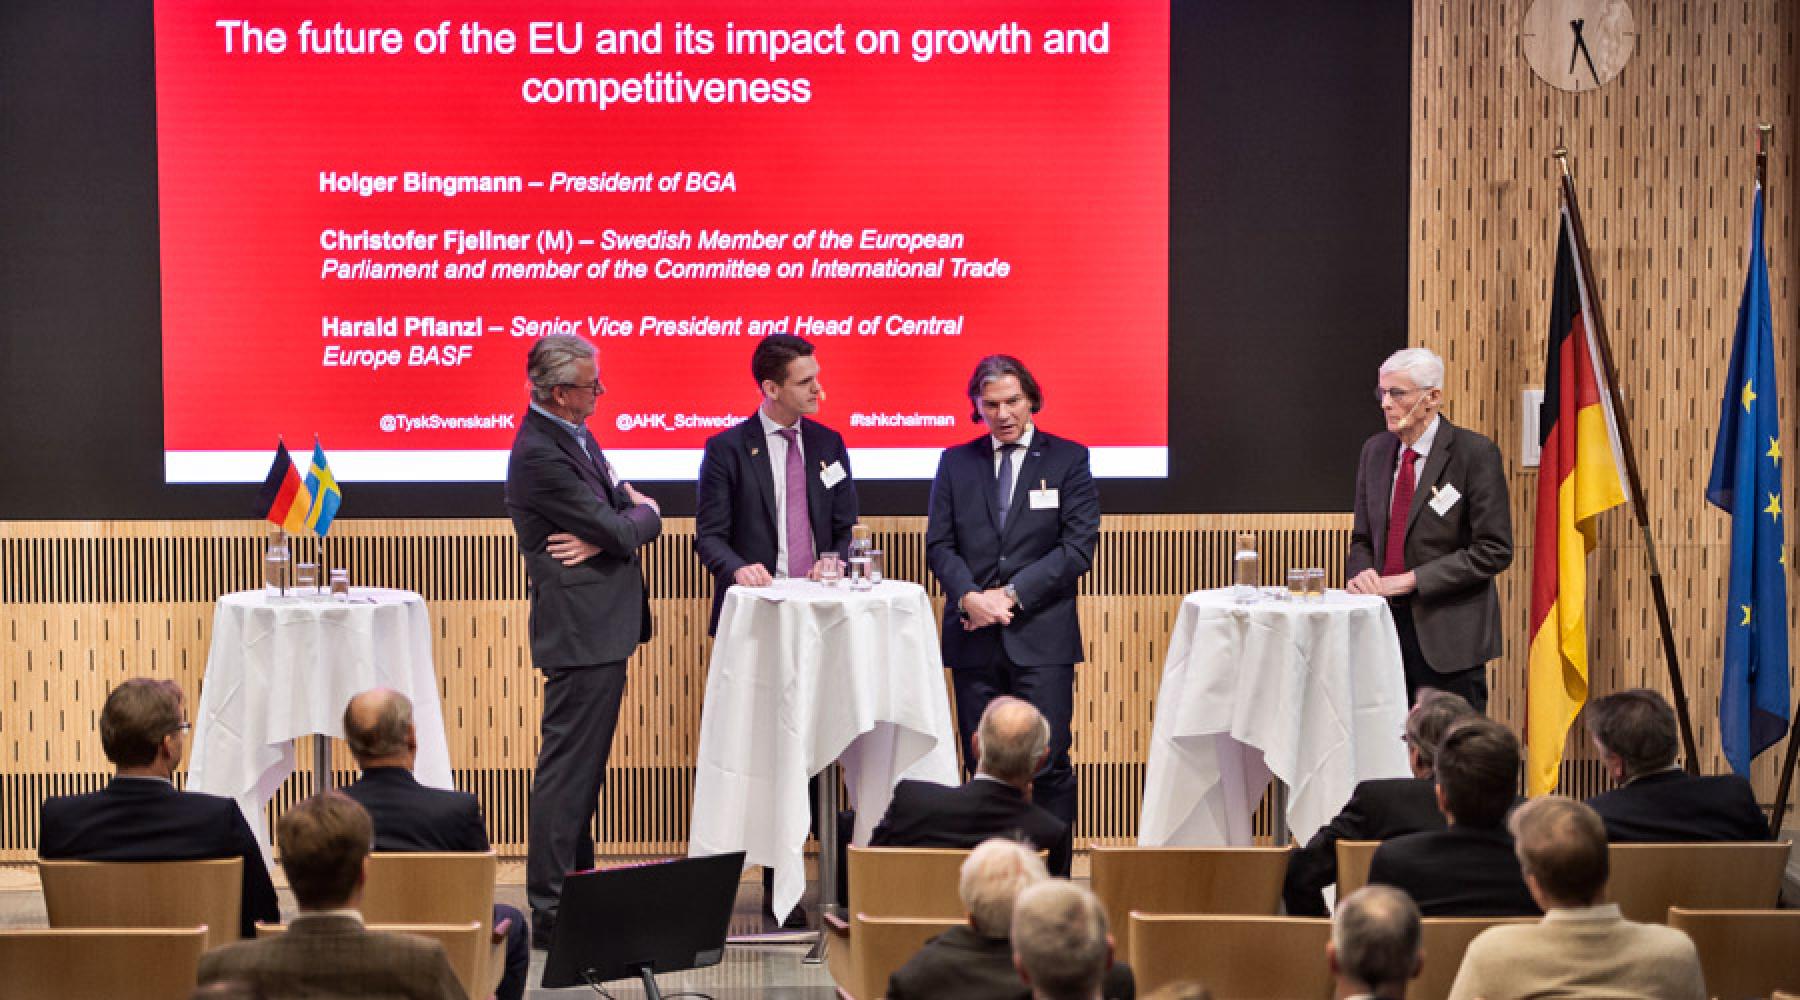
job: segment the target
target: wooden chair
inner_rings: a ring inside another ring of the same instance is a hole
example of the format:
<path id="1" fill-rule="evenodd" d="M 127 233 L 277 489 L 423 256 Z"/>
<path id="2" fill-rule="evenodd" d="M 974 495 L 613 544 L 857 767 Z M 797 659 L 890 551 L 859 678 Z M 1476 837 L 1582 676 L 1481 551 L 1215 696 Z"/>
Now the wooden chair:
<path id="1" fill-rule="evenodd" d="M 186 928 L 204 924 L 209 928 L 206 948 L 215 948 L 239 939 L 243 858 L 160 862 L 40 860 L 38 866 L 50 927 L 60 929 L 87 928 Z"/>
<path id="2" fill-rule="evenodd" d="M 1412 1000 L 1443 1000 L 1448 997 L 1465 952 L 1474 938 L 1490 927 L 1512 924 L 1536 924 L 1540 919 L 1535 917 L 1468 918 L 1460 917 L 1427 917 L 1421 921 L 1421 947 L 1425 960 L 1420 975 L 1410 986 L 1407 995 Z"/>
<path id="3" fill-rule="evenodd" d="M 1723 1000 L 1768 997 L 1774 990 L 1800 991 L 1800 910 L 1725 910 L 1703 911 L 1671 906 L 1668 912 L 1668 925 L 1689 935 L 1698 950 L 1708 996 Z"/>
<path id="4" fill-rule="evenodd" d="M 1130 953 L 1129 913 L 1275 915 L 1278 911 L 1289 852 L 1286 847 L 1196 848 L 1095 847 L 1090 850 L 1090 885 L 1103 904 L 1118 953 Z"/>
<path id="5" fill-rule="evenodd" d="M 1322 1000 L 1332 995 L 1333 984 L 1325 954 L 1331 926 L 1328 919 L 1264 916 L 1168 915 L 1132 912 L 1129 916 L 1131 946 L 1129 956 L 1138 995 L 1145 996 L 1170 983 L 1190 978 L 1205 984 L 1214 996 L 1231 1000 Z"/>
<path id="6" fill-rule="evenodd" d="M 961 921 L 966 914 L 959 893 L 960 868 L 971 852 L 965 849 L 905 848 L 871 848 L 851 846 L 848 850 L 848 913 L 875 917 L 929 917 Z"/>
<path id="7" fill-rule="evenodd" d="M 1790 845 L 1779 842 L 1742 843 L 1618 844 L 1610 845 L 1608 898 L 1619 904 L 1624 917 L 1637 922 L 1665 923 L 1671 905 L 1696 910 L 1767 909 L 1776 907 Z"/>
<path id="8" fill-rule="evenodd" d="M 375 852 L 369 856 L 361 912 L 370 924 L 461 924 L 472 920 L 480 925 L 487 943 L 473 981 L 482 987 L 468 990 L 472 996 L 490 996 L 504 971 L 505 926 L 493 927 L 493 907 L 497 874 L 497 854 L 492 852 L 402 853 Z"/>
<path id="9" fill-rule="evenodd" d="M 1381 841 L 1345 840 L 1336 841 L 1337 882 L 1336 899 L 1340 901 L 1367 884 L 1369 871 L 1375 850 L 1380 846 Z"/>
<path id="10" fill-rule="evenodd" d="M 206 926 L 179 929 L 116 928 L 20 929 L 0 931 L 0 992 L 8 996 L 70 1000 L 113 1000 L 128 997 L 138 1000 L 187 1000 L 195 989 L 199 959 L 208 946 Z"/>
<path id="11" fill-rule="evenodd" d="M 475 922 L 452 924 L 397 923 L 380 924 L 370 922 L 366 926 L 369 931 L 408 934 L 433 940 L 443 945 L 454 973 L 470 998 L 492 996 L 492 990 L 479 991 L 475 984 L 483 963 L 487 937 L 481 925 Z M 258 922 L 256 931 L 258 939 L 273 937 L 286 932 L 289 925 Z"/>
<path id="12" fill-rule="evenodd" d="M 854 970 L 852 982 L 838 984 L 855 1000 L 874 1000 L 884 996 L 890 976 L 916 954 L 928 940 L 965 922 L 951 919 L 904 917 L 873 917 L 858 912 L 851 920 L 850 945 L 850 964 Z"/>

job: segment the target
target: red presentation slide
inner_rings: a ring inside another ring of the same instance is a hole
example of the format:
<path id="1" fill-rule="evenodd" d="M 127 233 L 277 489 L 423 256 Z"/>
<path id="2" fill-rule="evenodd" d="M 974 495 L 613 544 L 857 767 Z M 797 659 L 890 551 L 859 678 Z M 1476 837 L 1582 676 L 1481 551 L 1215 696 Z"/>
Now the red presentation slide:
<path id="1" fill-rule="evenodd" d="M 797 333 L 815 343 L 827 397 L 818 419 L 846 435 L 859 478 L 930 478 L 940 449 L 978 435 L 964 391 L 975 361 L 992 352 L 1020 357 L 1045 389 L 1039 426 L 1090 445 L 1097 476 L 1167 475 L 1168 6 L 1144 2 L 666 3 L 468 2 L 158 2 L 155 8 L 166 480 L 183 483 L 260 481 L 279 437 L 301 454 L 319 437 L 341 481 L 498 481 L 527 396 L 523 364 L 535 337 L 574 333 L 597 345 L 606 392 L 589 424 L 623 476 L 650 481 L 693 478 L 705 438 L 751 415 L 760 397 L 748 368 L 757 337 Z"/>

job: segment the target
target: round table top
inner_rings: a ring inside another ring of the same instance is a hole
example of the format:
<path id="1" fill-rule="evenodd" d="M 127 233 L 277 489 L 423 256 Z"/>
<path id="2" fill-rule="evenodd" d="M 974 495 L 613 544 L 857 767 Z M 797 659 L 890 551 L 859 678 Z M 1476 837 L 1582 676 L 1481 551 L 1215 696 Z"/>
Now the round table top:
<path id="1" fill-rule="evenodd" d="M 1347 614 L 1385 606 L 1385 599 L 1377 596 L 1352 594 L 1340 589 L 1330 589 L 1320 598 L 1294 598 L 1283 588 L 1260 588 L 1256 600 L 1248 602 L 1239 601 L 1232 586 L 1191 592 L 1183 602 L 1205 610 L 1224 611 L 1254 615 L 1287 615 Z"/>
<path id="2" fill-rule="evenodd" d="M 327 592 L 305 595 L 291 593 L 284 597 L 273 598 L 262 589 L 240 591 L 221 595 L 217 602 L 222 606 L 243 609 L 267 608 L 281 610 L 297 609 L 315 610 L 389 607 L 423 602 L 422 596 L 409 590 L 372 587 L 351 587 L 348 599 L 335 598 Z"/>
<path id="3" fill-rule="evenodd" d="M 761 603 L 845 604 L 867 602 L 886 602 L 901 598 L 912 599 L 923 593 L 923 586 L 910 581 L 886 579 L 866 590 L 852 590 L 848 580 L 840 580 L 834 585 L 803 579 L 780 579 L 764 587 L 732 586 L 727 594 L 727 600 L 754 601 Z"/>

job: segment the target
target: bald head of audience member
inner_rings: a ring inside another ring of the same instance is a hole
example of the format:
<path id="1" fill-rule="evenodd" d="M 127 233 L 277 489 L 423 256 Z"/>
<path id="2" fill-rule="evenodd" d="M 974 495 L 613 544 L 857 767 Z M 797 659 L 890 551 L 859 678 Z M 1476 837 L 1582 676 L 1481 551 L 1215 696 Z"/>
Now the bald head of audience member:
<path id="1" fill-rule="evenodd" d="M 1585 727 L 1608 773 L 1615 782 L 1623 783 L 1674 767 L 1679 747 L 1678 722 L 1674 711 L 1662 695 L 1652 690 L 1639 688 L 1622 691 L 1589 701 L 1584 711 Z"/>
<path id="2" fill-rule="evenodd" d="M 1508 823 L 1528 890 L 1542 909 L 1590 907 L 1602 902 L 1609 875 L 1608 843 L 1603 820 L 1590 806 L 1565 796 L 1549 795 L 1528 801 L 1513 812 Z"/>
<path id="3" fill-rule="evenodd" d="M 1049 876 L 1044 862 L 1034 850 L 1019 842 L 1003 838 L 994 838 L 978 844 L 960 868 L 959 895 L 969 917 L 970 926 L 978 934 L 989 939 L 1005 939 L 1010 936 L 1013 912 L 1018 896 L 1028 887 L 1048 880 Z"/>
<path id="4" fill-rule="evenodd" d="M 1474 716 L 1453 723 L 1438 744 L 1434 764 L 1438 805 L 1450 824 L 1467 828 L 1500 829 L 1515 799 L 1520 762 L 1519 742 L 1510 729 L 1487 718 Z"/>
<path id="5" fill-rule="evenodd" d="M 411 701 L 404 695 L 391 689 L 377 688 L 355 695 L 346 707 L 343 719 L 345 738 L 359 767 L 365 770 L 376 767 L 401 767 L 410 770 L 414 763 L 417 748 Z"/>
<path id="6" fill-rule="evenodd" d="M 1065 880 L 1048 880 L 1026 888 L 1016 902 L 1012 920 L 1012 941 L 1015 966 L 1037 1000 L 1100 1000 L 1103 979 L 1112 962 L 1113 945 L 1100 901 L 1089 891 Z"/>
<path id="7" fill-rule="evenodd" d="M 184 699 L 180 688 L 171 681 L 146 678 L 133 678 L 123 682 L 109 692 L 101 712 L 99 726 L 103 751 L 121 775 L 151 776 L 169 778 L 182 757 L 187 723 L 184 716 Z"/>
<path id="8" fill-rule="evenodd" d="M 1333 913 L 1331 939 L 1327 945 L 1327 958 L 1335 983 L 1336 998 L 1370 995 L 1397 1000 L 1405 996 L 1408 982 L 1418 975 L 1422 967 L 1420 911 L 1407 893 L 1389 885 L 1369 885 L 1344 898 Z"/>
<path id="9" fill-rule="evenodd" d="M 328 791 L 308 798 L 288 809 L 279 821 L 277 833 L 282 865 L 301 912 L 356 908 L 360 904 L 366 858 L 372 849 L 374 834 L 371 818 L 361 805 L 338 791 Z"/>
<path id="10" fill-rule="evenodd" d="M 1446 731 L 1457 721 L 1477 714 L 1470 703 L 1460 695 L 1431 688 L 1423 688 L 1406 719 L 1404 735 L 1408 748 L 1410 766 L 1415 778 L 1426 779 L 1434 777 L 1436 749 Z"/>
<path id="11" fill-rule="evenodd" d="M 1035 706 L 1012 696 L 1000 696 L 991 701 L 983 713 L 974 740 L 979 772 L 1018 788 L 1029 797 L 1034 777 L 1047 758 L 1050 733 L 1049 723 Z"/>

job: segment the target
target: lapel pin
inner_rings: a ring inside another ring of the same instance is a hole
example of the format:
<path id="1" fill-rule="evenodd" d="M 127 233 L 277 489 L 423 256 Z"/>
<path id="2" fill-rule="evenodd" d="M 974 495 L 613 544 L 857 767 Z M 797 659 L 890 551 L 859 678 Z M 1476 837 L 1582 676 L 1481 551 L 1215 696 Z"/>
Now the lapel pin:
<path id="1" fill-rule="evenodd" d="M 760 449 L 756 447 L 751 447 L 750 452 L 751 456 L 756 456 L 760 454 Z"/>

